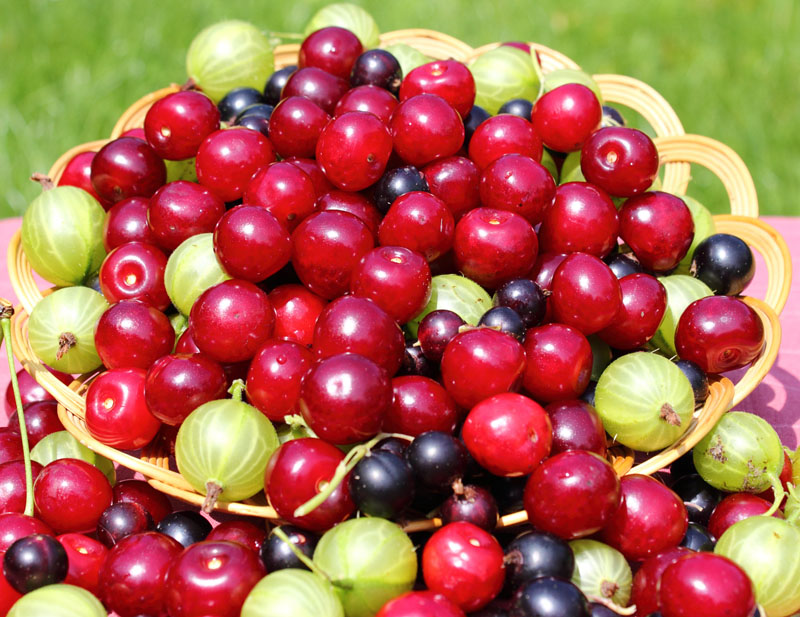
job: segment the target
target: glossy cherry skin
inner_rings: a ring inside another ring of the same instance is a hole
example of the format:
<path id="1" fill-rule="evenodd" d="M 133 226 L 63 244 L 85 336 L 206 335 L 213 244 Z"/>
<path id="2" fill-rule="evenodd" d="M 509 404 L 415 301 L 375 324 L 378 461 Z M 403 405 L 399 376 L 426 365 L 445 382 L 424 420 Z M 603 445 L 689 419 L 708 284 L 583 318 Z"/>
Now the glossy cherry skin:
<path id="1" fill-rule="evenodd" d="M 418 314 L 428 302 L 431 292 L 431 275 L 429 265 L 421 254 L 402 247 L 383 246 L 374 249 L 362 257 L 352 274 L 350 290 L 354 296 L 370 299 L 383 309 L 400 324 L 404 324 Z"/>
<path id="2" fill-rule="evenodd" d="M 17 600 L 23 596 L 13 588 L 8 582 L 1 569 L 0 570 L 0 613 L 7 614 Z"/>
<path id="3" fill-rule="evenodd" d="M 575 450 L 561 453 L 545 460 L 531 475 L 526 485 L 524 495 L 524 505 L 531 523 L 538 529 L 552 533 L 566 540 L 588 536 L 602 529 L 611 518 L 619 506 L 621 496 L 620 481 L 611 465 L 604 459 L 593 453 L 580 450 Z"/>
<path id="4" fill-rule="evenodd" d="M 363 85 L 351 89 L 341 97 L 334 110 L 334 118 L 351 111 L 369 112 L 378 117 L 387 126 L 398 103 L 397 99 L 386 89 L 372 85 Z"/>
<path id="5" fill-rule="evenodd" d="M 551 455 L 570 450 L 584 450 L 593 452 L 604 458 L 606 454 L 606 434 L 601 420 L 594 407 L 582 400 L 575 399 L 549 403 L 545 408 L 551 422 L 553 435 L 551 451 Z"/>
<path id="6" fill-rule="evenodd" d="M 453 522 L 439 529 L 430 538 L 424 548 L 422 558 L 422 569 L 425 583 L 429 590 L 440 593 L 466 611 L 475 611 L 489 603 L 501 590 L 505 576 L 502 547 L 491 534 L 468 522 Z"/>
<path id="7" fill-rule="evenodd" d="M 276 106 L 269 120 L 269 129 L 270 139 L 274 145 L 275 149 L 281 157 L 313 157 L 315 153 L 317 142 L 323 129 L 330 120 L 330 116 L 318 105 L 306 97 L 300 96 L 292 96 L 284 99 Z"/>
<path id="8" fill-rule="evenodd" d="M 531 121 L 536 131 L 545 146 L 558 152 L 570 152 L 580 150 L 583 144 L 592 132 L 599 128 L 602 117 L 601 105 L 593 91 L 583 84 L 569 83 L 555 88 L 544 94 L 537 100 L 532 110 Z"/>
<path id="9" fill-rule="evenodd" d="M 607 255 L 616 246 L 619 229 L 619 216 L 611 198 L 601 189 L 586 182 L 568 182 L 557 187 L 552 205 L 545 211 L 539 233 L 540 248 L 543 252 L 561 253 L 584 252 L 600 257 Z"/>
<path id="10" fill-rule="evenodd" d="M 119 503 L 112 503 L 103 513 L 99 520 L 96 532 L 99 540 L 107 546 L 111 547 L 127 536 L 151 530 L 155 527 L 152 518 L 144 506 L 137 503 L 123 502 Z"/>
<path id="11" fill-rule="evenodd" d="M 9 547 L 17 540 L 32 534 L 46 534 L 55 535 L 49 525 L 41 520 L 21 513 L 5 512 L 0 514 L 0 560 Z"/>
<path id="12" fill-rule="evenodd" d="M 225 211 L 225 205 L 222 199 L 207 188 L 195 183 L 181 180 L 164 185 L 151 197 L 148 212 L 148 223 L 159 246 L 169 252 L 178 247 L 183 241 L 196 234 L 212 232 L 217 222 Z"/>
<path id="13" fill-rule="evenodd" d="M 243 362 L 252 358 L 263 343 L 271 338 L 275 321 L 274 311 L 266 294 L 251 282 L 232 279 L 218 284 L 204 291 L 193 304 L 189 320 L 193 339 L 202 352 L 218 362 L 227 363 Z"/>
<path id="14" fill-rule="evenodd" d="M 32 448 L 46 436 L 54 432 L 63 430 L 63 426 L 58 418 L 57 405 L 57 401 L 39 401 L 24 405 L 23 410 L 25 424 L 28 436 L 29 447 Z M 13 413 L 9 418 L 8 429 L 12 432 L 20 433 L 19 417 Z"/>
<path id="15" fill-rule="evenodd" d="M 96 439 L 106 445 L 124 450 L 136 450 L 149 443 L 161 427 L 161 423 L 149 410 L 146 404 L 144 392 L 146 372 L 140 368 L 118 368 L 106 371 L 92 381 L 86 394 L 86 423 L 89 433 Z"/>
<path id="16" fill-rule="evenodd" d="M 631 350 L 639 348 L 652 338 L 661 323 L 667 304 L 666 290 L 656 277 L 643 273 L 633 273 L 618 280 L 622 296 L 622 304 L 611 323 L 596 334 L 613 348 L 623 350 Z"/>
<path id="17" fill-rule="evenodd" d="M 345 113 L 331 120 L 322 131 L 316 146 L 316 160 L 331 183 L 341 190 L 358 191 L 366 188 L 375 182 L 382 176 L 392 151 L 392 137 L 387 128 L 379 118 L 368 112 L 353 111 Z"/>
<path id="18" fill-rule="evenodd" d="M 460 406 L 467 408 L 471 408 L 481 401 L 494 395 L 517 389 L 520 384 L 526 361 L 524 348 L 516 339 L 502 332 L 485 328 L 480 328 L 459 333 L 447 345 L 441 360 L 442 382 L 448 392 Z"/>
<path id="19" fill-rule="evenodd" d="M 108 607 L 122 617 L 135 617 L 142 614 L 161 615 L 166 613 L 166 595 L 168 591 L 164 584 L 169 568 L 184 548 L 180 543 L 167 535 L 152 531 L 132 535 L 120 541 L 110 550 L 107 558 L 100 571 L 99 586 L 99 596 Z"/>
<path id="20" fill-rule="evenodd" d="M 345 80 L 319 68 L 311 67 L 305 67 L 292 73 L 282 91 L 282 98 L 294 96 L 302 96 L 311 100 L 327 113 L 332 114 L 336 104 L 349 88 L 348 84 Z"/>
<path id="21" fill-rule="evenodd" d="M 527 362 L 523 378 L 523 386 L 535 400 L 543 403 L 578 398 L 586 388 L 591 377 L 592 355 L 591 347 L 586 337 L 576 329 L 562 324 L 547 324 L 529 330 L 526 335 L 524 346 Z"/>
<path id="22" fill-rule="evenodd" d="M 407 163 L 420 167 L 435 160 L 454 155 L 463 146 L 464 136 L 463 123 L 458 113 L 446 100 L 434 94 L 418 94 L 402 101 L 395 110 L 390 121 L 390 126 L 394 149 L 401 159 Z"/>
<path id="23" fill-rule="evenodd" d="M 538 162 L 527 156 L 519 154 L 505 154 L 485 167 L 481 176 L 480 187 L 481 203 L 487 207 L 511 211 L 522 216 L 533 225 L 538 224 L 555 197 L 556 185 L 549 171 Z"/>
<path id="24" fill-rule="evenodd" d="M 169 320 L 164 313 L 146 303 L 135 300 L 124 300 L 112 306 L 102 314 L 95 329 L 95 347 L 106 368 L 138 368 L 146 370 L 156 360 L 172 351 L 175 340 L 175 333 Z"/>
<path id="25" fill-rule="evenodd" d="M 466 118 L 473 106 L 475 98 L 475 83 L 472 74 L 464 64 L 455 60 L 440 60 L 421 65 L 413 69 L 404 78 L 399 91 L 399 97 L 402 102 L 413 96 L 421 94 L 435 94 L 446 100 L 459 114 L 462 118 Z"/>
<path id="26" fill-rule="evenodd" d="M 348 518 L 355 508 L 349 493 L 347 477 L 319 507 L 302 517 L 294 516 L 294 510 L 316 495 L 321 488 L 321 484 L 329 482 L 333 476 L 337 466 L 344 458 L 342 451 L 323 440 L 312 438 L 302 438 L 289 441 L 281 445 L 271 457 L 265 473 L 265 487 L 270 503 L 284 520 L 299 527 L 313 531 L 323 531 Z"/>
<path id="27" fill-rule="evenodd" d="M 24 460 L 14 460 L 0 464 L 0 513 L 24 513 L 25 503 L 27 493 Z M 32 477 L 34 482 L 43 468 L 39 463 L 32 461 Z"/>
<path id="28" fill-rule="evenodd" d="M 520 215 L 509 211 L 490 208 L 478 208 L 469 212 L 460 220 L 455 229 L 453 248 L 457 266 L 462 273 L 479 284 L 490 289 L 495 289 L 507 281 L 525 275 L 534 266 L 538 249 L 538 242 L 535 231 L 528 221 Z"/>
<path id="29" fill-rule="evenodd" d="M 349 79 L 353 64 L 363 51 L 363 47 L 358 37 L 349 30 L 335 26 L 329 26 L 313 32 L 306 37 L 301 46 L 298 56 L 298 68 L 310 66 L 316 67 L 343 79 Z"/>
<path id="30" fill-rule="evenodd" d="M 502 393 L 481 401 L 469 413 L 462 428 L 462 437 L 468 450 L 477 463 L 494 475 L 510 477 L 530 474 L 550 452 L 552 440 L 552 427 L 548 415 L 540 405 L 527 397 L 516 393 Z"/>
<path id="31" fill-rule="evenodd" d="M 375 617 L 465 617 L 464 613 L 459 606 L 440 593 L 436 593 L 432 591 L 422 590 L 424 591 L 410 591 L 391 600 L 385 604 Z"/>
<path id="32" fill-rule="evenodd" d="M 67 163 L 57 183 L 58 186 L 74 186 L 84 189 L 98 201 L 107 212 L 112 207 L 112 203 L 100 197 L 95 190 L 91 181 L 91 165 L 96 153 L 92 151 L 85 151 L 77 154 Z"/>
<path id="33" fill-rule="evenodd" d="M 420 322 L 418 329 L 418 338 L 419 346 L 427 359 L 433 362 L 439 363 L 448 343 L 458 334 L 462 326 L 466 325 L 463 319 L 455 312 L 444 309 L 439 309 L 427 314 Z"/>
<path id="34" fill-rule="evenodd" d="M 250 181 L 243 197 L 245 204 L 261 206 L 273 215 L 290 233 L 307 217 L 315 211 L 316 191 L 309 175 L 297 166 L 287 162 L 277 162 L 259 170 Z"/>
<path id="35" fill-rule="evenodd" d="M 330 443 L 339 445 L 362 442 L 375 436 L 380 430 L 386 413 L 392 401 L 392 388 L 386 372 L 368 358 L 355 353 L 345 353 L 326 358 L 313 367 L 303 381 L 298 404 L 299 410 L 311 429 L 320 437 Z"/>
<path id="36" fill-rule="evenodd" d="M 749 517 L 761 515 L 768 511 L 772 504 L 764 498 L 748 493 L 736 493 L 727 496 L 718 504 L 711 514 L 707 529 L 714 537 L 719 538 L 730 526 L 739 521 Z M 783 518 L 779 509 L 772 515 L 778 518 Z"/>
<path id="37" fill-rule="evenodd" d="M 643 267 L 656 271 L 667 271 L 675 267 L 685 255 L 692 241 L 694 230 L 694 224 L 688 207 L 679 197 L 660 191 L 649 191 L 625 201 L 619 213 L 620 221 L 620 236 L 631 248 Z"/>
<path id="38" fill-rule="evenodd" d="M 764 343 L 764 327 L 761 320 L 753 309 L 738 298 L 727 296 L 713 296 L 693 302 L 681 315 L 675 335 L 676 348 L 680 357 L 696 363 L 707 373 L 720 373 L 745 366 L 759 356 Z"/>
<path id="39" fill-rule="evenodd" d="M 582 146 L 580 159 L 582 172 L 587 181 L 593 183 L 613 196 L 628 197 L 644 192 L 651 186 L 657 175 L 659 163 L 657 150 L 651 139 L 643 132 L 636 129 L 624 127 L 606 127 L 593 132 Z"/>
<path id="40" fill-rule="evenodd" d="M 450 210 L 456 222 L 470 210 L 480 205 L 480 180 L 481 174 L 477 166 L 470 159 L 460 156 L 454 156 L 437 160 L 425 166 L 422 170 L 428 184 L 430 192 L 442 200 Z"/>
<path id="41" fill-rule="evenodd" d="M 143 480 L 130 479 L 119 481 L 113 486 L 113 503 L 120 503 L 130 502 L 142 505 L 150 515 L 156 525 L 165 517 L 172 512 L 173 508 L 169 500 L 164 493 L 159 492 Z"/>
<path id="42" fill-rule="evenodd" d="M 224 397 L 227 389 L 226 376 L 220 364 L 202 354 L 175 353 L 165 356 L 154 363 L 147 372 L 145 387 L 145 397 L 147 405 L 153 415 L 167 425 L 178 425 L 197 407 L 206 402 Z"/>
<path id="43" fill-rule="evenodd" d="M 644 560 L 634 576 L 631 592 L 630 604 L 635 604 L 637 608 L 637 614 L 648 615 L 658 610 L 659 606 L 658 599 L 659 584 L 664 571 L 669 565 L 693 553 L 684 547 L 677 547 L 668 549 Z"/>
<path id="44" fill-rule="evenodd" d="M 252 282 L 259 282 L 276 273 L 290 261 L 291 245 L 289 233 L 274 215 L 262 207 L 251 205 L 240 205 L 228 211 L 221 217 L 214 230 L 214 251 L 223 267 L 232 277 Z"/>
<path id="45" fill-rule="evenodd" d="M 100 287 L 105 298 L 112 304 L 125 300 L 140 300 L 149 304 L 160 310 L 164 310 L 171 304 L 164 283 L 164 274 L 168 258 L 157 246 L 138 242 L 129 242 L 118 247 L 106 256 L 99 273 Z"/>
<path id="46" fill-rule="evenodd" d="M 156 244 L 156 239 L 147 222 L 147 213 L 149 205 L 149 199 L 141 197 L 132 197 L 116 203 L 109 209 L 103 228 L 103 238 L 104 248 L 109 252 L 122 244 L 129 242 L 141 242 L 151 244 Z"/>
<path id="47" fill-rule="evenodd" d="M 21 440 L 19 432 L 15 432 L 6 426 L 0 429 L 0 464 L 11 461 L 20 460 L 23 458 L 23 453 Z"/>
<path id="48" fill-rule="evenodd" d="M 378 236 L 381 245 L 404 247 L 422 254 L 429 263 L 449 251 L 453 244 L 455 225 L 453 215 L 444 202 L 430 193 L 419 191 L 412 191 L 397 198 L 389 209 L 379 227 Z"/>
<path id="49" fill-rule="evenodd" d="M 16 374 L 19 388 L 20 396 L 23 408 L 31 403 L 39 401 L 55 401 L 54 397 L 37 382 L 28 372 L 23 369 L 19 369 Z M 5 391 L 4 408 L 6 416 L 9 419 L 17 413 L 13 389 L 10 379 Z M 49 367 L 46 367 L 49 372 L 66 385 L 69 385 L 73 380 L 72 376 L 53 369 Z"/>
<path id="50" fill-rule="evenodd" d="M 263 566 L 255 552 L 237 543 L 225 541 L 204 541 L 188 547 L 172 563 L 164 583 L 167 590 L 165 595 L 167 611 L 172 617 L 238 617 L 243 603 L 252 588 L 265 574 Z"/>
<path id="51" fill-rule="evenodd" d="M 341 211 L 354 215 L 367 225 L 377 243 L 378 237 L 378 228 L 383 217 L 373 202 L 360 193 L 335 190 L 331 190 L 317 199 L 316 206 L 317 211 Z"/>
<path id="52" fill-rule="evenodd" d="M 166 180 L 166 168 L 164 162 L 148 144 L 139 139 L 131 137 L 120 137 L 103 146 L 92 161 L 91 173 L 92 185 L 100 197 L 113 203 L 135 196 L 150 197 Z"/>
<path id="53" fill-rule="evenodd" d="M 658 596 L 660 611 L 664 617 L 750 617 L 756 608 L 756 602 L 752 583 L 746 573 L 736 563 L 721 555 L 703 552 L 690 555 L 673 563 L 665 569 L 660 581 Z"/>
<path id="54" fill-rule="evenodd" d="M 99 469 L 79 459 L 64 458 L 52 462 L 46 466 L 39 475 L 34 485 L 34 499 L 37 516 L 50 526 L 56 533 L 81 532 L 94 529 L 102 513 L 112 503 L 112 490 L 108 480 Z"/>
<path id="55" fill-rule="evenodd" d="M 326 299 L 333 299 L 348 291 L 353 270 L 363 255 L 374 247 L 374 239 L 367 226 L 355 216 L 344 212 L 328 211 L 315 213 L 303 221 L 292 234 L 292 264 L 298 276 L 308 289 Z"/>
<path id="56" fill-rule="evenodd" d="M 212 132 L 202 143 L 196 156 L 196 169 L 199 183 L 211 190 L 220 198 L 227 202 L 241 198 L 251 177 L 259 169 L 275 161 L 275 152 L 270 140 L 258 132 L 243 128 L 234 128 Z"/>
<path id="57" fill-rule="evenodd" d="M 209 534 L 206 539 L 209 541 L 226 541 L 238 543 L 253 551 L 257 555 L 259 554 L 266 537 L 267 531 L 264 525 L 259 526 L 258 524 L 245 520 L 233 520 L 223 522 L 216 526 Z"/>
<path id="58" fill-rule="evenodd" d="M 195 156 L 200 145 L 206 136 L 220 128 L 220 112 L 209 97 L 197 91 L 185 90 L 172 93 L 157 101 L 149 109 L 144 120 L 144 131 L 148 143 L 160 157 L 170 160 L 182 160 Z"/>
<path id="59" fill-rule="evenodd" d="M 68 573 L 63 583 L 79 586 L 89 591 L 95 595 L 99 595 L 99 573 L 108 553 L 108 549 L 101 543 L 83 534 L 73 533 L 67 533 L 56 537 L 67 553 L 68 563 Z"/>
<path id="60" fill-rule="evenodd" d="M 363 85 L 373 85 L 384 88 L 396 96 L 402 80 L 402 70 L 398 61 L 390 52 L 380 49 L 370 49 L 361 54 L 357 59 L 353 66 L 350 77 L 350 86 L 355 87 Z"/>
<path id="61" fill-rule="evenodd" d="M 685 535 L 688 524 L 688 517 L 686 509 L 680 497 L 671 490 L 651 477 L 634 474 L 624 476 L 621 482 L 622 501 L 605 526 L 601 534 L 601 540 L 619 550 L 629 560 L 641 560 L 678 545 Z"/>
<path id="62" fill-rule="evenodd" d="M 479 125 L 475 131 L 469 143 L 469 158 L 482 170 L 502 155 L 512 153 L 525 155 L 537 162 L 541 161 L 543 149 L 542 144 L 531 123 L 522 118 L 507 114 L 502 114 L 488 119 Z"/>
<path id="63" fill-rule="evenodd" d="M 274 339 L 266 342 L 258 351 L 250 363 L 247 377 L 246 388 L 248 400 L 271 420 L 281 423 L 286 415 L 296 413 L 296 405 L 300 395 L 300 390 L 303 379 L 313 365 L 313 353 L 300 344 L 292 341 Z"/>
<path id="64" fill-rule="evenodd" d="M 275 311 L 276 318 L 273 333 L 273 337 L 294 341 L 309 347 L 313 341 L 313 334 L 317 319 L 327 303 L 324 299 L 310 291 L 302 285 L 292 284 L 286 284 L 274 288 L 267 296 Z"/>
<path id="65" fill-rule="evenodd" d="M 392 433 L 398 433 L 414 437 L 422 433 L 433 430 L 452 434 L 455 430 L 459 415 L 455 402 L 442 386 L 431 378 L 415 375 L 392 378 L 393 401 L 384 418 L 382 431 Z"/>
<path id="66" fill-rule="evenodd" d="M 554 274 L 551 287 L 552 293 L 550 300 L 555 321 L 574 327 L 587 336 L 597 332 L 611 324 L 622 305 L 622 294 L 619 281 L 607 265 L 597 257 L 584 253 L 575 253 L 568 256 L 557 268 Z"/>
<path id="67" fill-rule="evenodd" d="M 184 548 L 201 541 L 205 540 L 212 530 L 212 526 L 208 519 L 199 512 L 195 510 L 180 510 L 171 513 L 164 517 L 161 522 L 157 525 L 156 530 L 173 538 L 181 544 Z"/>

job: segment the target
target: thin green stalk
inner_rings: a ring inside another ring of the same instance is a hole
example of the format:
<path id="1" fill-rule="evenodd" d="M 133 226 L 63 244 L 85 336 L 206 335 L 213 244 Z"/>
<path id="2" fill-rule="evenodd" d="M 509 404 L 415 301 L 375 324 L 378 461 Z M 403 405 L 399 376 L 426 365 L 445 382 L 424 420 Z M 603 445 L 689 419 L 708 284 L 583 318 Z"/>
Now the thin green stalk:
<path id="1" fill-rule="evenodd" d="M 34 516 L 33 481 L 29 442 L 17 377 L 13 352 L 10 340 L 10 318 L 13 314 L 13 308 L 6 300 L 2 300 L 0 311 L 0 325 L 6 345 L 10 377 L 18 416 L 23 451 L 26 485 L 26 497 L 24 514 L 28 516 Z"/>
<path id="2" fill-rule="evenodd" d="M 272 531 L 279 539 L 286 543 L 295 556 L 307 567 L 314 573 L 329 582 L 331 582 L 330 577 L 322 570 L 294 544 L 290 540 L 283 530 L 276 526 Z"/>

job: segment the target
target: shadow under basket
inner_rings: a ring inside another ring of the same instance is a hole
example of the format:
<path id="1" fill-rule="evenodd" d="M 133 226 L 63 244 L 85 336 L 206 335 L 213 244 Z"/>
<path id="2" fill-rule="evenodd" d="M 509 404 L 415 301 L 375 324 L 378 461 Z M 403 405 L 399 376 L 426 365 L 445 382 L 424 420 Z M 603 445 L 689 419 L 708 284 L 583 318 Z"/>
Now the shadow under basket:
<path id="1" fill-rule="evenodd" d="M 606 102 L 622 104 L 640 113 L 652 128 L 661 163 L 662 190 L 685 195 L 690 180 L 691 164 L 698 164 L 711 170 L 722 182 L 729 197 L 731 214 L 714 216 L 717 231 L 737 235 L 762 255 L 768 271 L 768 286 L 763 300 L 747 297 L 742 299 L 754 309 L 764 324 L 765 344 L 761 353 L 735 384 L 723 376 L 711 376 L 710 396 L 703 406 L 695 411 L 691 424 L 681 438 L 670 447 L 634 465 L 634 453 L 628 448 L 612 444 L 609 450 L 609 459 L 618 475 L 633 473 L 650 475 L 665 467 L 691 449 L 714 425 L 724 413 L 743 399 L 763 380 L 775 361 L 780 346 L 781 330 L 778 316 L 786 303 L 791 285 L 791 257 L 785 242 L 778 232 L 758 218 L 758 202 L 752 178 L 740 157 L 726 145 L 704 136 L 685 134 L 680 120 L 665 99 L 649 85 L 630 77 L 604 74 L 594 76 Z M 163 431 L 143 450 L 132 453 L 120 451 L 96 441 L 86 429 L 84 393 L 95 374 L 81 376 L 68 387 L 52 376 L 34 354 L 28 339 L 28 316 L 38 301 L 50 291 L 39 288 L 21 246 L 19 231 L 8 246 L 8 268 L 14 290 L 21 303 L 12 321 L 12 345 L 22 366 L 57 399 L 59 416 L 65 428 L 87 447 L 121 465 L 141 474 L 159 491 L 199 507 L 205 501 L 177 471 L 170 456 L 174 431 Z M 500 43 L 494 43 L 475 49 L 447 35 L 429 30 L 411 29 L 385 33 L 381 37 L 382 44 L 405 43 L 436 59 L 452 58 L 466 63 Z M 144 96 L 123 113 L 113 130 L 110 139 L 94 141 L 71 148 L 55 162 L 48 174 L 56 183 L 70 159 L 80 152 L 94 151 L 131 128 L 141 127 L 148 109 L 157 100 L 179 89 L 173 85 Z M 247 502 L 217 502 L 215 509 L 243 515 L 280 520 L 262 493 Z M 544 73 L 563 68 L 579 68 L 577 64 L 559 52 L 536 43 L 530 43 L 539 55 Z M 282 45 L 275 49 L 276 68 L 296 63 L 299 45 Z M 441 526 L 441 519 L 431 518 L 403 522 L 406 531 L 419 531 Z M 524 510 L 501 517 L 499 527 L 521 524 L 528 519 Z"/>

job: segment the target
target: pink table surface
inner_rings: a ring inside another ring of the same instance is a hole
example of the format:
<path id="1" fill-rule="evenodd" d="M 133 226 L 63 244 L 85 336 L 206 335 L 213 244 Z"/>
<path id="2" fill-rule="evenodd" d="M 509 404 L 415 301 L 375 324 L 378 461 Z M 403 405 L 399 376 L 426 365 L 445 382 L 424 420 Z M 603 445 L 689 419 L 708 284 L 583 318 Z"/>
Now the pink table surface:
<path id="1" fill-rule="evenodd" d="M 781 316 L 783 336 L 779 356 L 771 371 L 762 382 L 736 409 L 756 413 L 772 423 L 779 433 L 784 444 L 792 449 L 797 448 L 800 441 L 800 290 L 794 285 Z M 763 217 L 764 221 L 778 229 L 790 247 L 794 271 L 800 270 L 800 218 L 778 217 Z M 0 296 L 8 299 L 16 304 L 18 300 L 11 286 L 6 265 L 6 248 L 12 236 L 20 226 L 20 218 L 0 220 L 0 245 L 3 249 L 2 258 L 3 265 L 0 269 Z M 767 285 L 766 269 L 757 253 L 757 271 L 754 279 L 746 291 L 747 295 L 763 298 Z M 4 393 L 9 380 L 7 363 L 3 352 L 0 364 L 0 392 Z M 735 372 L 731 377 L 736 380 Z"/>

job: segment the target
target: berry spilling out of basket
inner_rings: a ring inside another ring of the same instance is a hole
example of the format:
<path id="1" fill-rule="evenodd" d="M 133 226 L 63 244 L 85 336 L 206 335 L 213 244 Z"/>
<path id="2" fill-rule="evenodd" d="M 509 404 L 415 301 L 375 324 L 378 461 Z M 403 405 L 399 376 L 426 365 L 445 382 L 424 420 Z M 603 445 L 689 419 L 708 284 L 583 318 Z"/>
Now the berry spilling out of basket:
<path id="1" fill-rule="evenodd" d="M 167 498 L 142 480 L 115 481 L 114 466 L 61 429 L 53 397 L 20 372 L 24 417 L 33 450 L 35 518 L 24 515 L 26 488 L 19 422 L 0 432 L 0 533 L 2 609 L 20 617 L 81 605 L 84 615 L 202 617 L 287 615 L 324 617 L 697 615 L 739 617 L 787 615 L 800 607 L 798 547 L 800 504 L 790 487 L 800 469 L 766 422 L 750 414 L 728 412 L 681 458 L 675 444 L 690 437 L 719 374 L 752 364 L 764 347 L 764 324 L 752 306 L 739 297 L 754 275 L 753 254 L 741 238 L 715 232 L 708 210 L 690 198 L 660 190 L 659 153 L 649 134 L 627 126 L 589 74 L 571 68 L 544 72 L 536 49 L 518 42 L 492 47 L 467 62 L 431 58 L 402 41 L 381 47 L 374 20 L 353 5 L 330 5 L 312 18 L 294 64 L 276 69 L 271 40 L 250 23 L 224 22 L 201 31 L 187 53 L 188 85 L 153 102 L 139 127 L 69 161 L 55 187 L 45 186 L 23 217 L 22 248 L 34 271 L 57 287 L 36 304 L 27 323 L 31 349 L 61 378 L 102 370 L 85 388 L 85 429 L 94 442 L 116 450 L 172 454 L 183 483 L 204 497 L 203 510 L 251 499 L 280 523 L 269 533 L 252 519 L 229 520 L 213 528 L 196 510 L 175 511 Z M 667 457 L 657 475 L 629 474 L 633 450 Z"/>

